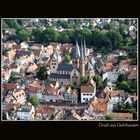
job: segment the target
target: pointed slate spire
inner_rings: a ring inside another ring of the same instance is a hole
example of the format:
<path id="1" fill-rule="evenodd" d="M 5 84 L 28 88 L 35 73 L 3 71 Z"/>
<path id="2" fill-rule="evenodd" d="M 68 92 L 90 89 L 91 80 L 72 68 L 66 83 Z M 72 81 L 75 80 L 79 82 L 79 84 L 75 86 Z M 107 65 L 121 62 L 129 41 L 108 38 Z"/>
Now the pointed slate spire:
<path id="1" fill-rule="evenodd" d="M 81 41 L 81 60 L 84 60 L 84 55 L 83 48 L 82 39 Z"/>
<path id="2" fill-rule="evenodd" d="M 87 56 L 86 51 L 86 46 L 85 37 L 84 40 L 84 56 L 86 57 Z"/>
<path id="3" fill-rule="evenodd" d="M 74 58 L 80 58 L 80 51 L 79 46 L 77 40 L 76 41 L 76 45 L 75 54 Z"/>
<path id="4" fill-rule="evenodd" d="M 93 68 L 90 62 L 88 62 L 87 65 L 87 70 L 92 70 Z"/>

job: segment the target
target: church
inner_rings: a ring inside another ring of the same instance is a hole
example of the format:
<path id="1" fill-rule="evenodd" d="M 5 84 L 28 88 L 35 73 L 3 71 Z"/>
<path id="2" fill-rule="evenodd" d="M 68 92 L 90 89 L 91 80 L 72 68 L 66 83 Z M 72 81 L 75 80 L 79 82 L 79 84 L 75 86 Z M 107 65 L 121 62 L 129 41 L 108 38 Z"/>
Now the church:
<path id="1" fill-rule="evenodd" d="M 72 64 L 66 64 L 62 62 L 61 61 L 61 56 L 57 54 L 57 51 L 54 51 L 52 55 L 50 57 L 50 71 L 49 80 L 52 81 L 58 81 L 59 83 L 63 83 L 64 85 L 79 86 L 80 86 L 81 81 L 81 77 L 85 77 L 84 76 L 88 79 L 93 78 L 95 75 L 94 69 L 89 60 L 88 59 L 86 48 L 86 44 L 84 39 L 84 44 L 81 40 L 81 44 L 80 48 L 79 45 L 77 41 L 76 42 L 76 46 L 73 51 L 72 60 Z"/>

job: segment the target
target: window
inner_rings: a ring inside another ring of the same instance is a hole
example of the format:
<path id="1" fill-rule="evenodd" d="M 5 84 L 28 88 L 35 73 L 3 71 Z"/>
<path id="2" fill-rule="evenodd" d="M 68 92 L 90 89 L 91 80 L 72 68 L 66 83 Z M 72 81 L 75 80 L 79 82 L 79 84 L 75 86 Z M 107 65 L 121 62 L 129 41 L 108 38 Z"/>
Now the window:
<path id="1" fill-rule="evenodd" d="M 86 95 L 84 94 L 83 94 L 84 96 Z"/>
<path id="2" fill-rule="evenodd" d="M 82 99 L 85 100 L 85 98 Z"/>
<path id="3" fill-rule="evenodd" d="M 92 96 L 92 94 L 89 95 Z"/>

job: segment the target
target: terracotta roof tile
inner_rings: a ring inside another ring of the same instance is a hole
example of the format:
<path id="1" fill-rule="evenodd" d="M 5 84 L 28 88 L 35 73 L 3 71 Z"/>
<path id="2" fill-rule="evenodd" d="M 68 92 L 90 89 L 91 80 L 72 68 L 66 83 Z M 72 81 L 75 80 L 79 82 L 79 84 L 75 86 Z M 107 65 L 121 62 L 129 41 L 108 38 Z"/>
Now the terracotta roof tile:
<path id="1" fill-rule="evenodd" d="M 116 118 L 133 118 L 133 113 L 113 113 L 112 116 Z"/>
<path id="2" fill-rule="evenodd" d="M 94 87 L 92 86 L 81 86 L 81 92 L 85 92 L 92 93 L 94 92 Z"/>
<path id="3" fill-rule="evenodd" d="M 19 45 L 13 45 L 12 47 L 13 49 L 20 50 L 21 48 L 21 46 Z"/>
<path id="4" fill-rule="evenodd" d="M 108 98 L 104 99 L 105 98 L 98 98 L 94 97 L 92 102 L 90 104 L 92 107 L 94 112 L 106 112 L 107 110 L 107 104 L 109 100 Z"/>
<path id="5" fill-rule="evenodd" d="M 7 91 L 11 91 L 17 88 L 17 84 L 9 83 L 3 85 L 5 90 Z"/>
<path id="6" fill-rule="evenodd" d="M 38 113 L 52 115 L 50 114 L 54 114 L 55 110 L 55 108 L 50 106 L 39 106 L 36 111 L 36 115 Z"/>
<path id="7" fill-rule="evenodd" d="M 58 91 L 58 89 L 56 89 L 53 87 L 48 87 L 44 89 L 44 92 L 52 95 L 56 95 Z"/>
<path id="8" fill-rule="evenodd" d="M 11 66 L 11 68 L 17 68 L 18 67 L 17 64 L 13 63 L 9 66 Z"/>
<path id="9" fill-rule="evenodd" d="M 119 94 L 125 94 L 127 93 L 123 90 L 115 90 L 111 91 L 111 96 L 113 96 Z"/>
<path id="10" fill-rule="evenodd" d="M 34 55 L 38 57 L 40 56 L 41 51 L 37 49 L 34 50 Z"/>

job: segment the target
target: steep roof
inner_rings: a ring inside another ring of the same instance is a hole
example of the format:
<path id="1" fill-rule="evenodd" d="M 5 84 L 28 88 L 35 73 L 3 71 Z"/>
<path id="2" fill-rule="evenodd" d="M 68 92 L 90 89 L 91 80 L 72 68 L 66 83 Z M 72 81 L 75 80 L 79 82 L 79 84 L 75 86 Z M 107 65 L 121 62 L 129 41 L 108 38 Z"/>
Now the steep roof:
<path id="1" fill-rule="evenodd" d="M 70 75 L 58 74 L 51 73 L 49 77 L 49 78 L 60 79 L 70 79 Z"/>
<path id="2" fill-rule="evenodd" d="M 58 69 L 56 70 L 65 71 L 72 71 L 73 69 L 73 65 L 72 64 L 68 64 L 62 63 L 58 65 Z"/>
<path id="3" fill-rule="evenodd" d="M 93 93 L 94 91 L 94 87 L 92 86 L 81 86 L 81 94 L 82 92 L 86 93 L 84 92 L 89 93 Z"/>
<path id="4" fill-rule="evenodd" d="M 36 115 L 38 113 L 52 115 L 50 114 L 54 114 L 55 110 L 55 108 L 50 106 L 39 106 L 36 110 Z"/>
<path id="5" fill-rule="evenodd" d="M 27 51 L 17 51 L 16 56 L 16 57 L 20 58 L 19 57 L 27 55 L 28 56 L 30 56 L 31 52 Z"/>
<path id="6" fill-rule="evenodd" d="M 17 88 L 17 84 L 12 83 L 8 83 L 3 85 L 5 90 L 7 91 L 11 91 Z"/>
<path id="7" fill-rule="evenodd" d="M 133 113 L 113 113 L 112 116 L 116 118 L 129 118 L 133 119 Z"/>
<path id="8" fill-rule="evenodd" d="M 93 67 L 89 61 L 86 65 L 86 70 L 92 70 L 93 68 Z"/>
<path id="9" fill-rule="evenodd" d="M 34 55 L 38 57 L 40 56 L 41 51 L 38 49 L 34 49 L 33 52 L 34 50 Z"/>
<path id="10" fill-rule="evenodd" d="M 80 51 L 79 46 L 77 40 L 76 41 L 76 46 L 74 50 L 73 57 L 75 59 L 80 58 Z"/>
<path id="11" fill-rule="evenodd" d="M 109 101 L 109 100 L 107 97 L 106 99 L 102 98 L 98 98 L 94 97 L 93 100 L 90 105 L 92 108 L 94 112 L 106 112 L 107 110 L 107 104 Z"/>

